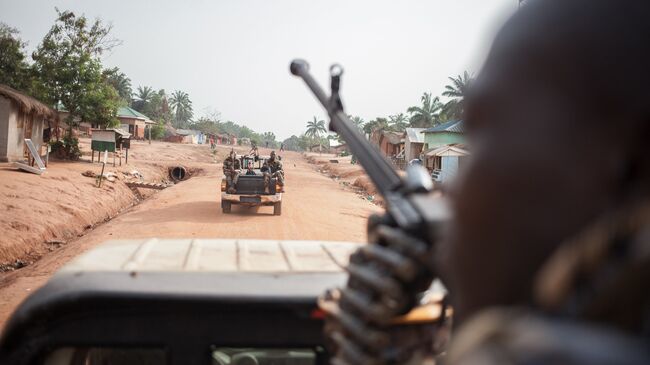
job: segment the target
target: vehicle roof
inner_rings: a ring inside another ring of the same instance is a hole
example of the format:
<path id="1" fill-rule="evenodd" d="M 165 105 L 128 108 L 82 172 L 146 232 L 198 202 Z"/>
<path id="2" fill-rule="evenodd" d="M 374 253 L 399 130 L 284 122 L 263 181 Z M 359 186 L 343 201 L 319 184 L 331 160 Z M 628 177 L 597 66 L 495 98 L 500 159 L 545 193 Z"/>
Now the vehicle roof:
<path id="1" fill-rule="evenodd" d="M 360 244 L 345 242 L 313 241 L 281 241 L 238 239 L 153 239 L 119 240 L 110 241 L 86 253 L 64 267 L 60 272 L 113 271 L 144 272 L 155 271 L 178 272 L 264 273 L 285 274 L 308 273 L 341 273 L 348 262 L 349 256 Z"/>

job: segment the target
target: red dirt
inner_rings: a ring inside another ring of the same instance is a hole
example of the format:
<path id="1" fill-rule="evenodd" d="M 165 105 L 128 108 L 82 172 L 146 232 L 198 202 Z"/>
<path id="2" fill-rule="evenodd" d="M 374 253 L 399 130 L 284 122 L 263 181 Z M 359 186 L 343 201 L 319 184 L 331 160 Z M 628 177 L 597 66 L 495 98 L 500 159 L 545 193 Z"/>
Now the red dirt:
<path id="1" fill-rule="evenodd" d="M 299 153 L 283 152 L 283 162 L 286 173 L 286 192 L 283 197 L 282 216 L 273 216 L 273 207 L 249 208 L 233 206 L 233 214 L 223 215 L 220 208 L 219 189 L 222 167 L 216 163 L 207 146 L 197 146 L 166 143 L 135 143 L 129 161 L 147 176 L 160 176 L 153 173 L 172 163 L 202 169 L 203 173 L 177 185 L 154 194 L 149 199 L 91 230 L 83 231 L 84 225 L 96 218 L 102 220 L 108 214 L 90 206 L 110 207 L 122 199 L 129 203 L 133 197 L 131 192 L 116 182 L 102 194 L 96 193 L 101 190 L 91 186 L 94 180 L 80 175 L 92 165 L 85 163 L 54 163 L 47 179 L 4 169 L 0 174 L 16 178 L 0 185 L 0 204 L 12 204 L 12 210 L 22 212 L 14 228 L 9 228 L 14 238 L 23 237 L 20 223 L 34 227 L 30 220 L 37 219 L 48 228 L 43 230 L 53 237 L 60 237 L 67 231 L 73 237 L 81 231 L 83 235 L 45 253 L 41 259 L 22 269 L 0 274 L 0 326 L 24 297 L 38 288 L 60 267 L 83 252 L 110 239 L 158 237 L 163 238 L 249 238 L 272 239 L 329 240 L 366 242 L 366 218 L 381 209 L 342 184 L 317 172 Z M 34 246 L 42 246 L 44 233 L 37 233 L 34 237 L 42 237 Z M 230 150 L 224 147 L 219 150 L 220 160 Z M 73 212 L 57 213 L 64 209 L 56 204 L 63 204 Z M 14 243 L 12 250 L 21 251 L 21 244 Z M 3 249 L 9 241 L 5 237 L 0 245 Z M 6 207 L 2 222 L 9 218 Z M 43 193 L 45 183 L 49 190 Z M 11 194 L 21 196 L 8 198 Z M 63 191 L 56 195 L 57 188 Z"/>

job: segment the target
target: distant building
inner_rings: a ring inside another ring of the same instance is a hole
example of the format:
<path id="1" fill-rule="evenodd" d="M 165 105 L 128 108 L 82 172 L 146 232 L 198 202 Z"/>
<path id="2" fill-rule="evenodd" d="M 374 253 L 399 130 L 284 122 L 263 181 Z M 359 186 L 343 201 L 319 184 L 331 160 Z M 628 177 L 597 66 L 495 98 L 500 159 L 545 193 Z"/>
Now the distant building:
<path id="1" fill-rule="evenodd" d="M 452 144 L 465 144 L 463 121 L 451 121 L 431 128 L 426 129 L 421 132 L 424 136 L 424 150 L 430 150 L 439 147 Z"/>
<path id="2" fill-rule="evenodd" d="M 0 161 L 4 162 L 23 161 L 27 150 L 24 140 L 31 139 L 38 152 L 49 141 L 49 137 L 54 129 L 58 127 L 58 115 L 55 110 L 47 106 L 34 98 L 19 92 L 5 85 L 0 85 Z"/>
<path id="3" fill-rule="evenodd" d="M 176 132 L 177 134 L 186 136 L 190 136 L 189 143 L 196 144 L 202 144 L 206 143 L 206 137 L 202 132 L 197 130 L 183 129 L 177 129 Z"/>
<path id="4" fill-rule="evenodd" d="M 455 178 L 461 168 L 469 155 L 469 151 L 465 145 L 456 145 L 447 145 L 429 150 L 424 154 L 425 160 L 425 165 L 433 174 L 434 179 L 439 182 L 444 183 L 448 182 Z"/>
<path id="5" fill-rule="evenodd" d="M 377 145 L 382 154 L 387 157 L 394 158 L 401 154 L 404 146 L 404 142 L 403 138 L 402 133 L 396 132 L 379 130 L 372 133 L 370 139 L 373 143 Z"/>
<path id="6" fill-rule="evenodd" d="M 425 138 L 424 134 L 422 133 L 426 128 L 406 128 L 403 136 L 404 142 L 404 157 L 407 162 L 419 158 L 424 150 Z"/>
<path id="7" fill-rule="evenodd" d="M 345 152 L 349 153 L 348 145 L 344 143 L 345 144 L 340 144 L 336 146 L 331 146 L 330 148 L 330 152 L 336 154 L 336 155 L 340 155 Z"/>
<path id="8" fill-rule="evenodd" d="M 131 135 L 134 139 L 145 139 L 149 137 L 146 134 L 146 128 L 156 124 L 155 122 L 145 115 L 132 108 L 127 106 L 123 106 L 118 109 L 117 117 L 120 122 L 120 128 Z"/>

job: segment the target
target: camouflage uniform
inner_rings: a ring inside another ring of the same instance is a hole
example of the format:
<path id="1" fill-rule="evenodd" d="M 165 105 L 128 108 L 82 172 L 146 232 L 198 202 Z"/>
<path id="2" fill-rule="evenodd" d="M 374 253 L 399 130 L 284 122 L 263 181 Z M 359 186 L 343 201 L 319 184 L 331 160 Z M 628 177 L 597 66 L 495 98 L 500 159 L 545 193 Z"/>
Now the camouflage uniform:
<path id="1" fill-rule="evenodd" d="M 235 191 L 234 187 L 237 184 L 240 173 L 240 161 L 237 159 L 235 154 L 231 153 L 223 162 L 223 172 L 226 179 L 226 185 L 228 193 L 234 193 Z"/>
<path id="2" fill-rule="evenodd" d="M 281 161 L 276 157 L 275 152 L 271 152 L 271 158 L 267 162 L 270 169 L 270 178 L 276 178 L 279 184 L 282 186 L 284 185 L 284 173 Z"/>

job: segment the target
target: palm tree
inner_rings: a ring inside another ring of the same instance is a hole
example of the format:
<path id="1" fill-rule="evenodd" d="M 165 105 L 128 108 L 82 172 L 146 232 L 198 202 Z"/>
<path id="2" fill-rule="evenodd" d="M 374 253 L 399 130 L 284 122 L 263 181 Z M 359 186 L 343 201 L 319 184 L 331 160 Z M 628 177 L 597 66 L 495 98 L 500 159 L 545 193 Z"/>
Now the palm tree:
<path id="1" fill-rule="evenodd" d="M 445 86 L 445 90 L 442 95 L 451 98 L 443 107 L 443 114 L 445 115 L 445 119 L 452 120 L 458 120 L 462 118 L 464 110 L 464 100 L 469 90 L 472 79 L 471 75 L 466 70 L 463 74 L 456 77 L 450 77 L 451 84 Z"/>
<path id="2" fill-rule="evenodd" d="M 363 126 L 365 122 L 361 117 L 357 116 L 348 115 L 348 117 L 353 124 L 359 129 L 362 130 Z"/>
<path id="3" fill-rule="evenodd" d="M 318 120 L 314 115 L 313 120 L 307 122 L 307 128 L 305 134 L 307 136 L 311 138 L 316 138 L 320 137 L 321 134 L 326 133 L 327 133 L 327 130 L 325 126 L 325 121 L 321 120 Z"/>
<path id="4" fill-rule="evenodd" d="M 132 102 L 131 101 L 133 92 L 132 91 L 131 80 L 124 73 L 120 72 L 119 68 L 115 67 L 110 69 L 104 70 L 103 74 L 106 80 L 109 84 L 115 88 L 121 98 L 128 103 Z"/>
<path id="5" fill-rule="evenodd" d="M 432 98 L 431 93 L 424 93 L 421 98 L 422 106 L 413 106 L 408 108 L 406 112 L 410 113 L 409 124 L 412 127 L 424 128 L 439 124 L 438 114 L 442 107 L 439 97 Z"/>
<path id="6" fill-rule="evenodd" d="M 132 105 L 137 111 L 143 112 L 147 104 L 150 103 L 154 95 L 154 92 L 152 88 L 148 86 L 138 86 L 137 91 L 134 95 L 135 99 Z"/>
<path id="7" fill-rule="evenodd" d="M 410 125 L 408 124 L 406 115 L 403 113 L 393 115 L 389 116 L 390 125 L 390 129 L 394 131 L 402 132 Z"/>
<path id="8" fill-rule="evenodd" d="M 192 103 L 187 93 L 182 91 L 176 90 L 171 95 L 169 102 L 171 108 L 174 114 L 174 123 L 176 128 L 181 128 L 186 126 L 193 116 L 193 112 Z"/>

